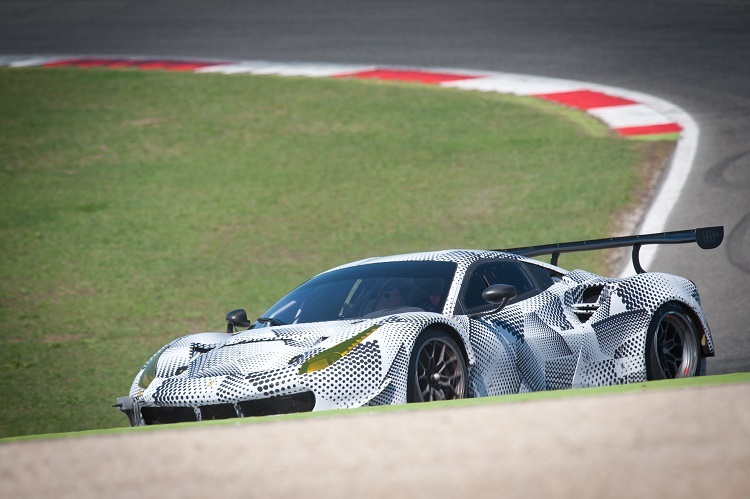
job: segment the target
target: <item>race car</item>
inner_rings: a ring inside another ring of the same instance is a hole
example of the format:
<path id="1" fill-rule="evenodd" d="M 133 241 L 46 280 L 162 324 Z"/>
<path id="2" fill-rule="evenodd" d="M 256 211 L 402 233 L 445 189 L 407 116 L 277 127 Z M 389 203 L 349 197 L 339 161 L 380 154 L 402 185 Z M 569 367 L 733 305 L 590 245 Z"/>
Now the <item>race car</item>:
<path id="1" fill-rule="evenodd" d="M 671 274 L 644 272 L 638 256 L 641 245 L 697 242 L 702 249 L 718 248 L 723 238 L 723 226 L 689 230 L 499 250 L 448 250 L 364 259 L 320 273 L 286 295 L 252 323 L 243 309 L 233 310 L 226 315 L 227 330 L 192 334 L 171 341 L 149 359 L 134 378 L 128 397 L 118 397 L 116 406 L 128 416 L 131 426 L 207 420 L 513 394 L 536 391 L 602 386 L 705 374 L 706 358 L 714 355 L 714 346 L 694 282 Z M 631 246 L 635 276 L 609 279 L 583 270 L 565 270 L 556 264 L 561 253 Z M 551 264 L 531 258 L 552 254 Z"/>

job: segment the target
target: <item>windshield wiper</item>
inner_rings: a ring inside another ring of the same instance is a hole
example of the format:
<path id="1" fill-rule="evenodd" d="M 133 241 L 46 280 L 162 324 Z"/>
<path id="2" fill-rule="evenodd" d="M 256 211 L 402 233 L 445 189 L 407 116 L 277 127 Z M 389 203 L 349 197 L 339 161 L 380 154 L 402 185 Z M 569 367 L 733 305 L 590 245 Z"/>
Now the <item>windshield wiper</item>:
<path id="1" fill-rule="evenodd" d="M 275 318 L 269 317 L 261 317 L 256 320 L 256 322 L 266 323 L 272 326 L 279 326 L 288 325 L 288 324 Z"/>

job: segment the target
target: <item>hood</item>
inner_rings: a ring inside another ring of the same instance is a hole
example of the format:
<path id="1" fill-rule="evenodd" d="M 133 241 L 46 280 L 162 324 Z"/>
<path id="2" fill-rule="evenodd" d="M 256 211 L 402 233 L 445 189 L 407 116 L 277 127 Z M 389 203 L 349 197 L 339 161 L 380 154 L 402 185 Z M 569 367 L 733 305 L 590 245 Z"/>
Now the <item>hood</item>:
<path id="1" fill-rule="evenodd" d="M 247 375 L 254 372 L 285 368 L 291 365 L 297 365 L 319 352 L 361 333 L 377 322 L 372 320 L 366 321 L 342 321 L 267 327 L 243 331 L 227 337 L 225 341 L 212 345 L 207 345 L 192 341 L 187 352 L 183 347 L 183 365 L 177 366 L 172 370 L 166 369 L 160 373 L 168 377 L 174 376 L 196 378 L 230 375 Z"/>

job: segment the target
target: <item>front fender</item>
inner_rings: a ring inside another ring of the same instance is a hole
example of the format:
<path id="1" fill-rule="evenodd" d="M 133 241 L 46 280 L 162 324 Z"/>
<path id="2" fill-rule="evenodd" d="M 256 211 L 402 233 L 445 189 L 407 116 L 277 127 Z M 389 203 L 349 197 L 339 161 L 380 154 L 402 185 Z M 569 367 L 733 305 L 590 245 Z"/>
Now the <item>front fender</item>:
<path id="1" fill-rule="evenodd" d="M 186 365 L 194 354 L 196 349 L 203 351 L 210 350 L 223 343 L 231 336 L 226 333 L 214 332 L 204 332 L 185 335 L 169 342 L 152 355 L 140 369 L 133 380 L 129 393 L 131 397 L 137 398 L 142 395 L 144 388 L 140 386 L 139 381 L 149 363 L 153 360 L 156 362 L 155 371 L 155 378 L 162 378 L 173 375 L 176 367 Z M 158 359 L 152 359 L 158 355 Z"/>
<path id="2" fill-rule="evenodd" d="M 446 316 L 441 314 L 427 313 L 416 313 L 402 316 L 394 316 L 385 320 L 380 328 L 383 335 L 396 340 L 397 345 L 392 343 L 390 347 L 405 347 L 406 351 L 410 353 L 419 335 L 426 329 L 432 326 L 437 326 L 449 329 L 457 335 L 459 342 L 464 348 L 466 352 L 468 365 L 473 365 L 475 361 L 475 354 L 470 342 L 469 325 L 469 319 L 465 316 Z"/>
<path id="3" fill-rule="evenodd" d="M 379 405 L 402 404 L 407 402 L 408 369 L 414 344 L 421 333 L 426 329 L 433 326 L 449 329 L 454 332 L 459 342 L 465 350 L 468 364 L 472 366 L 475 362 L 475 354 L 469 340 L 469 328 L 468 317 L 453 317 L 425 312 L 397 315 L 385 319 L 375 335 L 384 346 L 383 351 L 386 357 L 384 365 L 385 374 L 378 389 L 373 397 L 366 405 Z"/>

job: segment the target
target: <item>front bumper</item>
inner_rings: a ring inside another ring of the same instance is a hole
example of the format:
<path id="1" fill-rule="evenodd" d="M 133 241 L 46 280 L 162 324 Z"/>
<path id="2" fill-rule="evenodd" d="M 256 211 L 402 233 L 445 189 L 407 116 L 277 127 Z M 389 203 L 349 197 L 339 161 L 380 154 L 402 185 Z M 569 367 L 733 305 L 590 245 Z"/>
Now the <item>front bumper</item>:
<path id="1" fill-rule="evenodd" d="M 128 417 L 131 426 L 136 426 L 237 418 L 308 412 L 314 409 L 316 401 L 315 395 L 310 391 L 288 395 L 234 402 L 199 406 L 177 406 L 167 407 L 142 405 L 140 401 L 127 396 L 118 398 L 115 406 Z"/>

